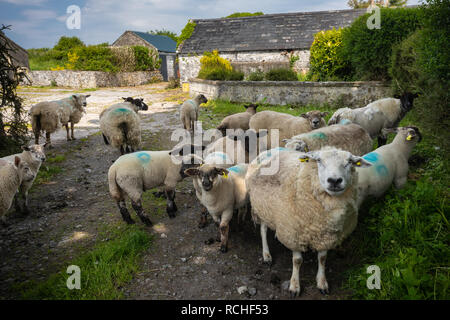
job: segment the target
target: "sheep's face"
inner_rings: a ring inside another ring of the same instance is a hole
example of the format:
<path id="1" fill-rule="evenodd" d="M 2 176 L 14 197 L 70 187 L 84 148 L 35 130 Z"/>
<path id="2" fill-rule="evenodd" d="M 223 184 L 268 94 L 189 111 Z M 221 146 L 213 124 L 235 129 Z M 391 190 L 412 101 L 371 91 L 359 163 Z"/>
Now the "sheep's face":
<path id="1" fill-rule="evenodd" d="M 413 100 L 418 97 L 418 94 L 414 94 L 407 92 L 400 96 L 401 107 L 405 112 L 410 111 L 413 107 Z"/>
<path id="2" fill-rule="evenodd" d="M 138 111 L 141 110 L 145 111 L 148 110 L 148 105 L 144 103 L 144 99 L 142 98 L 132 99 L 134 98 L 130 97 L 124 98 L 123 96 L 124 101 L 128 102 L 135 105 L 137 107 Z"/>
<path id="3" fill-rule="evenodd" d="M 199 105 L 205 103 L 209 102 L 208 101 L 208 99 L 202 94 L 200 94 L 199 98 L 198 102 L 199 100 Z"/>
<path id="4" fill-rule="evenodd" d="M 17 167 L 19 175 L 21 178 L 23 182 L 28 182 L 32 181 L 35 177 L 35 174 L 31 169 L 26 162 L 22 161 L 21 160 L 20 158 L 16 156 L 14 161 L 14 165 Z"/>
<path id="5" fill-rule="evenodd" d="M 328 116 L 328 112 L 322 112 L 317 110 L 313 110 L 303 114 L 301 116 L 309 121 L 311 128 L 312 129 L 316 129 L 325 126 L 325 120 L 323 119 L 327 114 Z"/>
<path id="6" fill-rule="evenodd" d="M 86 99 L 91 96 L 89 95 L 76 94 L 72 96 L 77 102 L 76 104 L 78 109 L 83 112 L 86 110 L 84 109 L 87 105 L 87 103 Z"/>
<path id="7" fill-rule="evenodd" d="M 372 165 L 360 157 L 353 155 L 349 152 L 333 148 L 325 148 L 318 151 L 310 152 L 300 157 L 300 161 L 308 161 L 309 158 L 317 161 L 319 182 L 323 190 L 332 196 L 338 196 L 345 192 L 348 187 L 352 184 L 352 179 L 354 170 L 354 167 L 368 167 Z"/>
<path id="8" fill-rule="evenodd" d="M 281 140 L 285 143 L 285 147 L 289 149 L 298 151 L 303 152 L 307 152 L 309 151 L 306 143 L 302 140 L 286 139 Z"/>
<path id="9" fill-rule="evenodd" d="M 227 169 L 219 168 L 215 167 L 211 165 L 204 165 L 198 168 L 185 170 L 185 172 L 188 176 L 192 176 L 198 178 L 203 191 L 209 191 L 219 184 L 220 182 L 219 176 L 227 177 L 228 173 Z"/>
<path id="10" fill-rule="evenodd" d="M 40 162 L 44 162 L 46 158 L 43 145 L 35 144 L 37 145 L 28 146 L 24 146 L 23 145 L 22 150 L 27 151 L 30 153 L 31 157 L 34 161 Z"/>
<path id="11" fill-rule="evenodd" d="M 259 105 L 255 104 L 251 103 L 253 104 L 244 105 L 244 107 L 247 111 L 248 112 L 252 113 L 256 113 L 256 110 L 258 106 Z"/>
<path id="12" fill-rule="evenodd" d="M 407 127 L 402 127 L 383 129 L 382 133 L 386 135 L 386 134 L 391 133 L 397 133 L 397 135 L 394 139 L 400 139 L 406 141 L 410 143 L 416 143 L 421 141 L 422 140 L 422 136 L 418 128 L 414 126 L 405 126 Z"/>

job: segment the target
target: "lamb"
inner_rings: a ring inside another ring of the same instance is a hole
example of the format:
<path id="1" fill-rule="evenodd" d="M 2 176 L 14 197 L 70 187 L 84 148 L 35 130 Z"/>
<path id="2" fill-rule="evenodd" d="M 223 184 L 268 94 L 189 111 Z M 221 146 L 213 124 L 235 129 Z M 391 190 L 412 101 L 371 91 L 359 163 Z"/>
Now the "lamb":
<path id="1" fill-rule="evenodd" d="M 20 158 L 23 163 L 27 165 L 33 173 L 34 177 L 30 180 L 24 179 L 19 187 L 19 192 L 16 198 L 15 205 L 16 203 L 16 211 L 21 212 L 24 214 L 29 214 L 28 199 L 28 192 L 32 185 L 43 161 L 46 159 L 43 146 L 41 145 L 33 145 L 29 146 L 22 146 L 23 153 L 11 155 L 1 159 L 13 162 L 16 156 Z M 22 198 L 22 200 L 18 199 Z"/>
<path id="2" fill-rule="evenodd" d="M 209 100 L 202 94 L 198 94 L 192 99 L 187 100 L 181 105 L 180 112 L 180 118 L 183 125 L 184 129 L 194 131 L 195 122 L 197 121 L 198 117 L 199 108 L 200 104 L 205 103 Z"/>
<path id="3" fill-rule="evenodd" d="M 398 133 L 391 143 L 380 147 L 362 157 L 373 165 L 369 170 L 363 170 L 357 169 L 359 174 L 358 185 L 358 207 L 369 196 L 379 197 L 385 193 L 393 183 L 396 188 L 400 189 L 406 184 L 409 167 L 408 160 L 416 144 L 421 141 L 422 137 L 418 128 L 413 126 L 401 127 L 393 129 L 384 129 L 384 134 L 394 132 Z"/>
<path id="4" fill-rule="evenodd" d="M 114 147 L 119 149 L 121 154 L 132 152 L 140 148 L 141 140 L 140 119 L 138 113 L 139 110 L 148 110 L 148 106 L 144 103 L 143 99 L 134 99 L 131 97 L 123 98 L 124 102 L 115 104 L 102 111 L 99 117 L 100 119 L 100 126 L 105 144 L 110 144 Z"/>
<path id="5" fill-rule="evenodd" d="M 228 248 L 229 223 L 233 215 L 233 211 L 247 206 L 248 202 L 248 196 L 245 184 L 245 177 L 248 165 L 246 164 L 240 164 L 226 169 L 212 165 L 205 164 L 197 168 L 190 168 L 184 171 L 186 175 L 194 177 L 196 192 L 198 198 L 208 211 L 219 226 L 220 238 L 221 241 L 220 250 L 223 253 L 227 252 Z"/>
<path id="6" fill-rule="evenodd" d="M 267 135 L 267 130 L 261 130 L 260 132 L 256 132 L 253 130 L 248 130 L 244 133 L 240 132 L 235 133 L 235 134 L 223 137 L 216 140 L 207 146 L 205 152 L 205 156 L 215 152 L 225 153 L 227 155 L 225 164 L 234 165 L 241 163 L 249 163 L 262 151 L 267 150 L 267 143 L 262 139 L 258 139 Z"/>
<path id="7" fill-rule="evenodd" d="M 67 137 L 67 141 L 75 140 L 74 133 L 74 124 L 79 122 L 82 116 L 82 113 L 85 113 L 86 99 L 91 95 L 74 94 L 67 98 L 55 101 L 45 101 L 32 106 L 28 113 L 31 119 L 32 128 L 35 136 L 35 144 L 39 144 L 39 138 L 41 130 L 46 132 L 46 142 L 45 146 L 51 147 L 51 143 L 50 134 L 54 132 L 63 125 L 66 127 Z M 69 136 L 69 121 L 71 125 L 71 136 Z"/>
<path id="8" fill-rule="evenodd" d="M 372 140 L 368 133 L 360 126 L 352 123 L 353 124 L 344 125 L 338 124 L 316 129 L 310 132 L 297 135 L 289 139 L 283 139 L 286 148 L 288 148 L 303 152 L 318 150 L 325 146 L 332 146 L 349 152 L 355 155 L 361 156 L 371 151 L 372 151 Z"/>
<path id="9" fill-rule="evenodd" d="M 6 214 L 10 208 L 14 197 L 18 190 L 18 189 L 23 182 L 28 182 L 34 180 L 35 176 L 34 172 L 29 167 L 26 162 L 22 161 L 19 156 L 14 156 L 14 163 L 0 158 L 0 216 L 2 224 L 6 225 Z"/>
<path id="10" fill-rule="evenodd" d="M 265 129 L 269 130 L 269 137 L 272 137 L 272 129 L 279 129 L 279 138 L 278 145 L 271 146 L 273 141 L 269 141 L 267 148 L 269 149 L 281 145 L 282 140 L 303 133 L 322 127 L 326 125 L 324 118 L 329 112 L 322 112 L 315 110 L 303 114 L 299 117 L 283 113 L 272 111 L 264 111 L 257 113 L 250 118 L 249 127 L 257 132 L 261 129 Z"/>
<path id="11" fill-rule="evenodd" d="M 354 167 L 367 167 L 371 164 L 360 157 L 353 155 L 349 152 L 330 147 L 325 147 L 321 150 L 305 153 L 290 151 L 278 152 L 258 164 L 256 160 L 249 165 L 246 177 L 246 184 L 253 210 L 254 220 L 261 223 L 261 232 L 263 251 L 263 261 L 270 264 L 272 260 L 267 243 L 267 226 L 275 231 L 277 239 L 289 249 L 293 251 L 293 268 L 289 290 L 294 297 L 300 293 L 299 269 L 303 261 L 302 253 L 309 248 L 318 251 L 318 271 L 316 279 L 318 289 L 323 293 L 328 292 L 328 285 L 325 275 L 325 263 L 327 251 L 336 247 L 353 231 L 357 223 L 358 209 L 356 203 L 357 198 L 356 188 L 358 177 Z M 274 175 L 265 175 L 262 170 L 275 161 L 279 161 L 279 169 Z"/>
<path id="12" fill-rule="evenodd" d="M 224 118 L 221 123 L 217 128 L 217 129 L 221 131 L 224 136 L 226 135 L 226 129 L 241 129 L 245 131 L 249 129 L 249 122 L 251 117 L 256 113 L 256 108 L 259 106 L 254 104 L 250 104 L 248 105 L 244 105 L 244 108 L 246 108 L 246 112 L 239 113 L 230 115 Z"/>
<path id="13" fill-rule="evenodd" d="M 175 150 L 157 151 L 143 151 L 121 155 L 108 170 L 108 178 L 109 190 L 112 197 L 116 201 L 123 219 L 127 224 L 133 224 L 134 220 L 130 216 L 125 203 L 125 195 L 131 199 L 132 206 L 143 223 L 149 226 L 153 224 L 145 214 L 142 207 L 141 199 L 144 191 L 159 186 L 164 186 L 165 193 L 167 200 L 166 212 L 170 218 L 174 218 L 177 210 L 177 207 L 174 201 L 175 197 L 175 187 L 177 183 L 187 176 L 183 172 L 189 168 L 198 166 L 202 163 L 202 159 L 193 153 L 203 149 L 203 147 L 190 145 L 191 154 L 183 153 L 188 147 Z"/>
<path id="14" fill-rule="evenodd" d="M 328 125 L 339 123 L 342 119 L 347 119 L 354 123 L 358 124 L 366 130 L 370 135 L 372 139 L 378 136 L 378 146 L 386 144 L 387 138 L 386 136 L 382 134 L 382 129 L 396 127 L 401 120 L 413 106 L 413 101 L 417 96 L 417 94 L 405 93 L 398 99 L 396 98 L 384 98 L 375 101 L 362 108 L 353 109 L 347 108 L 338 109 L 333 115 L 328 122 Z"/>

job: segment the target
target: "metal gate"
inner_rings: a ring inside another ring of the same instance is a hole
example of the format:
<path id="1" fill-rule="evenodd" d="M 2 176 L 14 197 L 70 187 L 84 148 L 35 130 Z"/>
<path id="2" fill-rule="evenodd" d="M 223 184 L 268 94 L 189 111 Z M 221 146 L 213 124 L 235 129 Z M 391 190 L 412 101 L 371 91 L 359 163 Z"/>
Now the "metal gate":
<path id="1" fill-rule="evenodd" d="M 161 62 L 160 69 L 159 69 L 163 78 L 163 81 L 168 81 L 168 77 L 167 62 L 167 56 L 165 55 L 161 55 L 160 53 Z"/>

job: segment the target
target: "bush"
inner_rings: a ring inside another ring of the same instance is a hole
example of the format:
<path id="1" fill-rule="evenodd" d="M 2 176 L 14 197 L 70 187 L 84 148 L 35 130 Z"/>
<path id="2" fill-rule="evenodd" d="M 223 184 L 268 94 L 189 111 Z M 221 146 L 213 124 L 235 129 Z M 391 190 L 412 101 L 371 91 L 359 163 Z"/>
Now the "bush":
<path id="1" fill-rule="evenodd" d="M 240 17 L 257 16 L 265 14 L 262 12 L 257 12 L 253 13 L 247 12 L 238 12 L 231 14 L 223 18 L 235 18 Z"/>
<path id="2" fill-rule="evenodd" d="M 159 68 L 160 62 L 158 58 L 158 55 L 152 49 L 151 53 L 150 51 L 147 47 L 141 46 L 133 46 L 132 49 L 133 49 L 136 63 L 134 70 L 137 71 L 155 70 Z"/>
<path id="3" fill-rule="evenodd" d="M 265 75 L 263 71 L 258 70 L 258 71 L 253 72 L 249 74 L 247 80 L 250 81 L 263 81 L 265 77 Z"/>
<path id="4" fill-rule="evenodd" d="M 78 38 L 76 37 L 70 37 L 62 36 L 59 40 L 57 44 L 53 47 L 53 50 L 66 52 L 73 49 L 77 47 L 82 47 L 86 45 Z"/>
<path id="5" fill-rule="evenodd" d="M 227 80 L 238 81 L 243 80 L 244 76 L 243 72 L 234 71 L 230 63 L 227 59 L 220 57 L 218 51 L 214 50 L 213 52 L 205 52 L 203 56 L 200 59 L 200 63 L 201 67 L 198 76 L 198 78 L 210 80 Z"/>
<path id="6" fill-rule="evenodd" d="M 293 70 L 289 69 L 277 68 L 279 69 L 273 69 L 267 72 L 265 76 L 266 80 L 271 81 L 297 81 L 297 75 Z"/>
<path id="7" fill-rule="evenodd" d="M 346 59 L 351 67 L 351 75 L 353 79 L 362 80 L 389 80 L 388 68 L 391 62 L 392 45 L 400 42 L 413 32 L 420 26 L 419 19 L 419 8 L 398 8 L 394 9 L 386 8 L 381 8 L 381 29 L 369 29 L 366 24 L 368 18 L 371 14 L 366 14 L 356 19 L 350 27 L 342 29 L 342 50 L 339 50 L 339 54 Z"/>
<path id="8" fill-rule="evenodd" d="M 119 71 L 117 66 L 115 62 L 115 57 L 111 49 L 107 47 L 101 46 L 94 46 L 80 47 L 76 48 L 74 51 L 79 57 L 75 64 L 74 68 L 75 70 L 96 71 L 115 72 Z"/>
<path id="9" fill-rule="evenodd" d="M 177 40 L 177 48 L 178 48 L 180 44 L 184 42 L 185 40 L 189 39 L 194 31 L 196 25 L 194 22 L 190 21 L 185 25 L 185 26 L 181 32 L 181 33 Z"/>
<path id="10" fill-rule="evenodd" d="M 341 49 L 342 43 L 342 29 L 336 30 L 334 27 L 332 30 L 322 31 L 315 34 L 313 43 L 310 49 L 310 65 L 311 67 L 310 72 L 315 75 L 316 81 L 326 81 L 339 79 L 342 80 L 346 78 L 349 72 L 349 67 L 347 61 L 337 52 Z"/>

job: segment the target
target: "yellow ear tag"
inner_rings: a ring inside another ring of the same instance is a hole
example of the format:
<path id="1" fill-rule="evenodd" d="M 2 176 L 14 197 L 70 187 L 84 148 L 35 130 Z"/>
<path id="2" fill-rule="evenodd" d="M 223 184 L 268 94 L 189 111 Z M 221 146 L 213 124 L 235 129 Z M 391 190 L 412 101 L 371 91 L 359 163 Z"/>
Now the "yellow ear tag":
<path id="1" fill-rule="evenodd" d="M 307 158 L 299 158 L 300 162 L 307 162 L 310 160 Z"/>
<path id="2" fill-rule="evenodd" d="M 224 178 L 228 178 L 228 174 L 226 173 L 224 173 L 223 176 Z"/>
<path id="3" fill-rule="evenodd" d="M 412 140 L 413 136 L 412 135 L 408 135 L 406 139 L 408 141 Z"/>
<path id="4" fill-rule="evenodd" d="M 356 166 L 361 166 L 361 162 L 359 160 L 356 164 Z"/>

